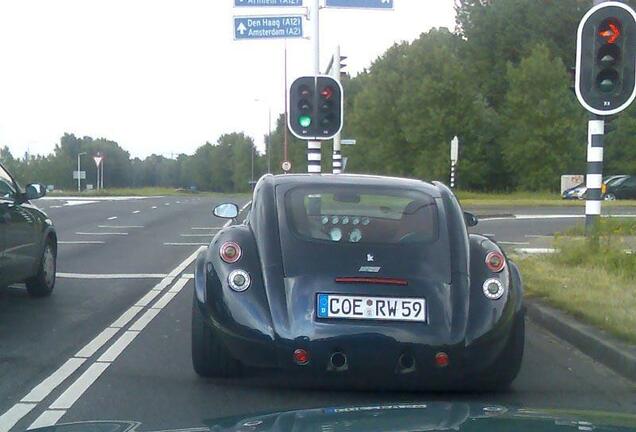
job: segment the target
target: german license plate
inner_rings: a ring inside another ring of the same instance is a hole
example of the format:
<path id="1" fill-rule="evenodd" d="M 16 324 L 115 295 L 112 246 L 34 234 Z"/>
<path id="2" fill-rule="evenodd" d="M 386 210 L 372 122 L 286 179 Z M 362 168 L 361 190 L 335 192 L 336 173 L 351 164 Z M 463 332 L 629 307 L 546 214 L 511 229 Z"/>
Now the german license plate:
<path id="1" fill-rule="evenodd" d="M 426 322 L 425 299 L 421 298 L 379 297 L 321 294 L 317 294 L 317 317 L 327 319 L 331 318 L 348 319 L 379 320 L 409 321 Z"/>

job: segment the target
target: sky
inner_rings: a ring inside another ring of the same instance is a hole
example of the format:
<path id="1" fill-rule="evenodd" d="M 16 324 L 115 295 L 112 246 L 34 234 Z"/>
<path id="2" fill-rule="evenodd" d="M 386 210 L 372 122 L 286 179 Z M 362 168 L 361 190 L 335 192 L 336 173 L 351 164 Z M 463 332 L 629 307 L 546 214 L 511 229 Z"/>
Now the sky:
<path id="1" fill-rule="evenodd" d="M 80 136 L 103 137 L 116 141 L 134 157 L 161 154 L 167 157 L 181 153 L 191 153 L 207 141 L 215 143 L 221 134 L 241 131 L 253 137 L 260 149 L 268 129 L 268 112 L 271 107 L 273 122 L 284 109 L 284 48 L 288 46 L 288 82 L 301 75 L 312 75 L 313 69 L 312 24 L 305 21 L 305 39 L 256 41 L 233 41 L 233 15 L 283 14 L 304 13 L 304 9 L 233 8 L 234 0 L 14 0 L 0 2 L 0 146 L 7 145 L 15 156 L 51 153 L 65 131 Z M 397 42 L 413 40 L 433 27 L 454 27 L 453 0 L 395 0 L 394 11 L 372 11 L 322 8 L 320 14 L 321 70 L 326 67 L 337 45 L 348 59 L 346 71 L 354 75 L 366 68 L 388 48 Z"/>

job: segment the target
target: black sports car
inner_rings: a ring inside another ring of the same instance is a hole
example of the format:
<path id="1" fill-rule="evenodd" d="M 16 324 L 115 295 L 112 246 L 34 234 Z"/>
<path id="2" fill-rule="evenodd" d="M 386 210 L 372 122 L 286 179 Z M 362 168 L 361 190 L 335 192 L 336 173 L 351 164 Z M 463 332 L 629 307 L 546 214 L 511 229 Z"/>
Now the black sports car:
<path id="1" fill-rule="evenodd" d="M 260 367 L 303 372 L 309 376 L 332 375 L 364 382 L 422 388 L 501 388 L 510 385 L 520 369 L 524 344 L 524 311 L 522 285 L 518 269 L 492 239 L 467 232 L 467 225 L 476 225 L 476 217 L 463 212 L 453 193 L 443 184 L 396 178 L 350 175 L 267 175 L 258 182 L 246 221 L 222 228 L 196 262 L 192 328 L 192 355 L 195 372 L 203 376 L 230 376 L 238 374 L 242 367 Z M 222 204 L 213 211 L 217 217 L 236 218 L 239 212 L 236 204 Z"/>

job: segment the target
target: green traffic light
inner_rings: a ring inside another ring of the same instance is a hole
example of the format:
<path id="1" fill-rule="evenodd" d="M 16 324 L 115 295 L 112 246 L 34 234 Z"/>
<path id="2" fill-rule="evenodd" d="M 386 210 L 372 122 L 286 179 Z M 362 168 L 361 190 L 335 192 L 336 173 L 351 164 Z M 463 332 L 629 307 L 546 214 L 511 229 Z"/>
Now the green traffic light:
<path id="1" fill-rule="evenodd" d="M 298 118 L 298 122 L 300 126 L 304 128 L 308 128 L 310 126 L 312 122 L 312 118 L 308 115 L 303 115 Z"/>
<path id="2" fill-rule="evenodd" d="M 604 93 L 611 93 L 615 91 L 619 81 L 619 75 L 617 71 L 613 69 L 609 68 L 604 70 L 598 75 L 597 80 L 597 85 L 599 90 Z"/>

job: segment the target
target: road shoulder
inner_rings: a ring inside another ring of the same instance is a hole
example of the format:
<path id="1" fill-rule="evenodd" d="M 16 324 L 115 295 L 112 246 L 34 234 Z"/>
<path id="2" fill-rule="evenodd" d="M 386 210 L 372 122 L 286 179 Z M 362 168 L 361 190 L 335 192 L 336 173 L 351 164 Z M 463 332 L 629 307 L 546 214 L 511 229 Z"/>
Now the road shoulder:
<path id="1" fill-rule="evenodd" d="M 527 313 L 530 319 L 555 335 L 573 345 L 581 351 L 625 377 L 636 382 L 636 347 L 622 342 L 605 332 L 594 327 L 580 322 L 565 313 L 546 305 L 535 299 L 526 300 L 527 308 Z"/>

